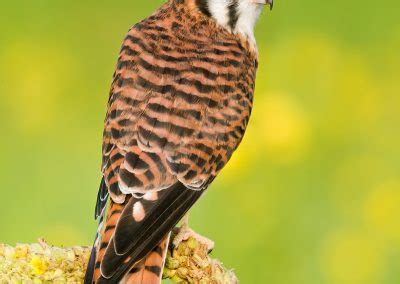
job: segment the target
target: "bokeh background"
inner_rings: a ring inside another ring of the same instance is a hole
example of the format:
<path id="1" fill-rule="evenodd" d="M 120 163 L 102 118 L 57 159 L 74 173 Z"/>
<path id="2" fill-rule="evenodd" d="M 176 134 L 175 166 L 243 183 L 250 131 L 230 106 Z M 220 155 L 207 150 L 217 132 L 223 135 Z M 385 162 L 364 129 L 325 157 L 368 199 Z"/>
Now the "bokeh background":
<path id="1" fill-rule="evenodd" d="M 253 116 L 241 147 L 206 195 L 192 210 L 191 225 L 198 231 L 216 241 L 216 247 L 213 254 L 234 269 L 243 283 L 350 283 L 400 283 L 400 22 L 398 18 L 399 2 L 394 0 L 379 2 L 371 0 L 337 1 L 301 0 L 275 0 L 275 10 L 263 13 L 256 32 L 260 51 L 260 61 Z M 100 178 L 100 150 L 103 121 L 111 78 L 122 39 L 130 26 L 151 13 L 162 1 L 119 0 L 115 1 L 81 1 L 19 0 L 0 3 L 0 130 L 0 178 L 1 182 L 0 243 L 33 242 L 41 235 L 55 245 L 91 244 L 96 226 L 93 216 L 95 198 Z"/>

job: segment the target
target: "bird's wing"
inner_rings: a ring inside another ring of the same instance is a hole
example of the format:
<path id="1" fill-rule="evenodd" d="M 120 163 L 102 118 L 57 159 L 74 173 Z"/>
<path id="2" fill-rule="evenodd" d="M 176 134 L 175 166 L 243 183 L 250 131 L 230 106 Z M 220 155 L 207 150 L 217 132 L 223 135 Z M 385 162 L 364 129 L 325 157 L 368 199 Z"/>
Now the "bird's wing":
<path id="1" fill-rule="evenodd" d="M 256 62 L 243 55 L 244 49 L 237 40 L 230 39 L 214 45 L 171 37 L 168 30 L 156 20 L 150 18 L 131 29 L 123 44 L 111 89 L 105 125 L 103 145 L 103 179 L 96 208 L 96 216 L 104 212 L 106 194 L 111 196 L 111 205 L 99 245 L 96 266 L 106 280 L 120 279 L 132 264 L 136 263 L 153 249 L 169 232 L 198 198 L 229 159 L 241 140 L 250 114 Z M 199 36 L 203 41 L 209 38 Z M 184 51 L 180 50 L 179 46 L 184 46 Z"/>
<path id="2" fill-rule="evenodd" d="M 135 272 L 141 272 L 135 277 L 142 277 L 143 279 L 160 278 L 161 274 L 165 252 L 168 247 L 162 244 L 169 235 L 169 233 L 179 220 L 201 195 L 203 191 L 197 191 L 189 190 L 178 182 L 177 184 L 168 189 L 154 193 L 151 198 L 136 198 L 133 196 L 127 196 L 126 201 L 122 204 L 118 204 L 114 202 L 110 202 L 110 207 L 108 211 L 106 220 L 100 240 L 98 244 L 95 268 L 95 275 L 96 283 L 105 283 L 116 282 L 129 272 L 134 276 Z M 136 283 L 158 283 L 145 281 Z M 153 250 L 158 245 L 160 249 Z M 131 269 L 134 264 L 136 269 Z"/>

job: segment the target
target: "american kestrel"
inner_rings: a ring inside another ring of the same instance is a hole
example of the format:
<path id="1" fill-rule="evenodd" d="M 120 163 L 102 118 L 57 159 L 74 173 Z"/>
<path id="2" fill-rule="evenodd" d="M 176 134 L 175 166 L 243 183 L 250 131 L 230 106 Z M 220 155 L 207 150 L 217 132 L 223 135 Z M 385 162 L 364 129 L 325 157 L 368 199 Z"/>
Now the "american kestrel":
<path id="1" fill-rule="evenodd" d="M 255 24 L 264 4 L 272 5 L 272 0 L 169 0 L 152 15 L 131 28 L 123 43 L 112 82 L 104 128 L 102 155 L 102 177 L 95 212 L 100 224 L 86 274 L 86 283 L 160 283 L 161 275 L 171 230 L 205 191 L 230 158 L 242 139 L 251 114 L 257 65 L 257 48 L 253 32 Z"/>

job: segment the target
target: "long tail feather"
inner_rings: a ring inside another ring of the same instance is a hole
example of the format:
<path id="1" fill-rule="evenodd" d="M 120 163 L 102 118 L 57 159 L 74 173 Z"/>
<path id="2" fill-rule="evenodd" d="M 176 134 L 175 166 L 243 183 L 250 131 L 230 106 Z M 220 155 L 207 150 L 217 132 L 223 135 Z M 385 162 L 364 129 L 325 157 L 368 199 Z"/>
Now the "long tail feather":
<path id="1" fill-rule="evenodd" d="M 161 283 L 162 272 L 165 262 L 169 242 L 170 236 L 170 232 L 163 240 L 160 244 L 155 247 L 147 256 L 138 263 L 133 266 L 120 282 L 120 283 L 125 284 L 137 284 L 141 283 L 146 284 L 157 284 Z"/>
<path id="2" fill-rule="evenodd" d="M 102 178 L 97 198 L 96 206 L 95 211 L 95 219 L 98 219 L 99 224 L 97 230 L 95 240 L 92 248 L 91 253 L 87 267 L 84 283 L 92 283 L 94 275 L 97 256 L 98 249 L 102 231 L 103 227 L 103 223 L 109 195 L 105 182 L 104 178 Z"/>
<path id="3" fill-rule="evenodd" d="M 97 247 L 94 245 L 91 251 L 91 253 L 87 267 L 84 283 L 92 283 L 93 281 L 93 277 L 95 268 L 96 254 Z"/>
<path id="4" fill-rule="evenodd" d="M 111 202 L 110 203 L 107 215 L 105 226 L 102 226 L 102 221 L 99 226 L 101 231 L 98 232 L 92 252 L 85 278 L 85 283 L 90 284 L 96 282 L 101 276 L 100 265 L 105 253 L 107 246 L 110 241 L 112 237 L 117 223 L 119 219 L 125 204 L 118 204 Z M 94 257 L 95 261 L 91 258 Z"/>

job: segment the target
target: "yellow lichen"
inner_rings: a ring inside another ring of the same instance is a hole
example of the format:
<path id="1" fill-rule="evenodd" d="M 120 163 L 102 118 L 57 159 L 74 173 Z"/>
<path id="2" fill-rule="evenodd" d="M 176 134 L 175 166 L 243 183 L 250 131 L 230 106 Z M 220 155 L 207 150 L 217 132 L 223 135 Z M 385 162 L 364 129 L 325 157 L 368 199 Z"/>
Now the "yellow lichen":
<path id="1" fill-rule="evenodd" d="M 39 243 L 31 244 L 18 244 L 15 248 L 4 244 L 0 244 L 0 283 L 64 283 L 68 282 L 77 283 L 82 283 L 86 267 L 90 252 L 90 247 L 84 247 L 60 248 L 47 245 L 43 240 L 39 240 Z"/>
<path id="2" fill-rule="evenodd" d="M 34 256 L 31 261 L 30 263 L 32 266 L 32 267 L 34 274 L 38 275 L 42 275 L 47 270 L 47 266 L 44 260 L 38 257 L 39 256 Z"/>
<path id="3" fill-rule="evenodd" d="M 15 249 L 15 250 L 14 254 L 15 258 L 22 258 L 26 256 L 28 252 L 28 247 L 25 245 L 17 245 Z"/>

